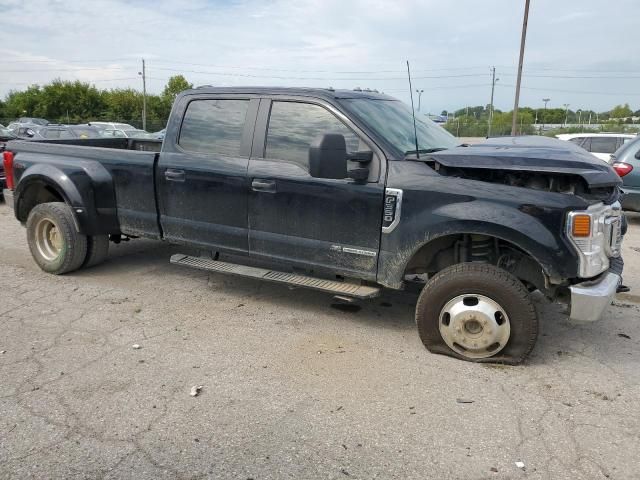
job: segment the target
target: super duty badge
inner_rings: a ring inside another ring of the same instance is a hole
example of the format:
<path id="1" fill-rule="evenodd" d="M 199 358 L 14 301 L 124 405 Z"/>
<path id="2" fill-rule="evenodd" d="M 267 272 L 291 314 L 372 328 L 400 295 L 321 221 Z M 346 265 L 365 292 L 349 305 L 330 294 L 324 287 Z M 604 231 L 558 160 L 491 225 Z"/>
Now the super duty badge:
<path id="1" fill-rule="evenodd" d="M 383 212 L 382 233 L 391 233 L 399 223 L 401 214 L 402 194 L 403 193 L 401 189 L 385 188 L 385 195 Z"/>

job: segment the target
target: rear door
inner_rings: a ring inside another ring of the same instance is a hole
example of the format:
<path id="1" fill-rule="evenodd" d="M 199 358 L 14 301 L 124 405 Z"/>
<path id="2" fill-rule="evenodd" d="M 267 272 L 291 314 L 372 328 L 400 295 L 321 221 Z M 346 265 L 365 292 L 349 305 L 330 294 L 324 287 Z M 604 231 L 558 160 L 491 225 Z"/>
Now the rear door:
<path id="1" fill-rule="evenodd" d="M 321 101 L 293 98 L 279 100 L 262 99 L 253 146 L 253 153 L 249 166 L 249 245 L 250 255 L 260 258 L 273 259 L 309 270 L 325 270 L 342 275 L 375 280 L 381 228 L 384 186 L 384 167 L 382 153 L 334 107 Z M 309 146 L 313 139 L 326 133 L 340 133 L 345 136 L 348 152 L 373 150 L 374 154 L 369 181 L 359 185 L 350 179 L 327 179 L 310 177 L 308 159 Z"/>
<path id="2" fill-rule="evenodd" d="M 244 253 L 248 252 L 247 209 L 247 171 L 256 112 L 259 100 L 244 96 L 220 96 L 208 94 L 182 97 L 180 104 L 175 106 L 172 115 L 180 115 L 182 122 L 178 128 L 172 130 L 173 137 L 165 139 L 156 170 L 156 176 L 160 221 L 164 238 L 172 241 L 197 245 L 211 250 Z"/>

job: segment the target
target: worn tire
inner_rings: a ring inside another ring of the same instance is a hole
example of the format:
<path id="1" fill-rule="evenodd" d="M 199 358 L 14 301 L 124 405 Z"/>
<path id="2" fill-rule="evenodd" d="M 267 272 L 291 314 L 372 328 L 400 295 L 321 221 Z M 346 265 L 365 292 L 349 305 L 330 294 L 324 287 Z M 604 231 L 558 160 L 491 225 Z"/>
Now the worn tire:
<path id="1" fill-rule="evenodd" d="M 530 353 L 536 343 L 538 331 L 538 318 L 529 293 L 523 284 L 511 274 L 492 265 L 475 263 L 464 263 L 451 266 L 438 273 L 428 281 L 419 297 L 416 308 L 416 320 L 420 337 L 423 343 L 430 352 L 447 355 L 468 361 L 513 364 L 519 364 Z M 482 295 L 494 301 L 506 312 L 511 330 L 505 346 L 494 355 L 486 358 L 471 358 L 455 351 L 447 345 L 440 331 L 440 314 L 447 303 L 462 295 Z"/>
<path id="2" fill-rule="evenodd" d="M 76 270 L 82 266 L 87 254 L 87 237 L 77 232 L 70 207 L 64 203 L 58 202 L 40 204 L 34 207 L 29 214 L 26 225 L 28 243 L 32 256 L 40 268 L 46 272 L 54 274 L 63 274 Z M 55 258 L 45 256 L 41 250 L 43 245 L 39 246 L 36 231 L 41 222 L 45 223 L 50 222 L 55 226 L 60 248 Z"/>
<path id="3" fill-rule="evenodd" d="M 94 236 L 87 236 L 87 251 L 85 259 L 82 265 L 83 268 L 90 268 L 104 262 L 107 257 L 109 248 L 109 237 L 106 235 L 98 235 Z"/>

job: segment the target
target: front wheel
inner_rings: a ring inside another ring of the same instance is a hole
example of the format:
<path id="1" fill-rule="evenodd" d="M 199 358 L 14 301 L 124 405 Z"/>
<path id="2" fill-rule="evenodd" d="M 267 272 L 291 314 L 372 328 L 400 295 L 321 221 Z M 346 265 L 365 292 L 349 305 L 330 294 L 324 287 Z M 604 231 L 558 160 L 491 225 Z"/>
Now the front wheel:
<path id="1" fill-rule="evenodd" d="M 537 339 L 538 319 L 529 293 L 521 282 L 508 272 L 489 264 L 463 263 L 446 268 L 429 280 L 420 295 L 416 308 L 416 320 L 420 338 L 429 351 L 475 362 L 494 362 L 512 364 L 520 363 L 532 350 Z"/>

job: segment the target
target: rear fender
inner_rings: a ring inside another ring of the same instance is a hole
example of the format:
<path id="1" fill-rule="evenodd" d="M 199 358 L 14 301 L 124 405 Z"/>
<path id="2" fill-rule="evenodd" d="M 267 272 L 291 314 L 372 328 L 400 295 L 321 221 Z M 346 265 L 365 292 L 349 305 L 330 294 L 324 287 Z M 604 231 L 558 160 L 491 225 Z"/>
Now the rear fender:
<path id="1" fill-rule="evenodd" d="M 26 222 L 29 212 L 37 203 L 33 203 L 33 189 L 47 188 L 53 191 L 66 203 L 72 208 L 76 228 L 79 233 L 89 235 L 119 233 L 119 228 L 117 219 L 115 197 L 111 177 L 104 167 L 98 164 L 76 168 L 70 171 L 51 164 L 36 164 L 27 168 L 20 177 L 14 193 L 15 201 L 15 215 L 20 222 Z"/>

